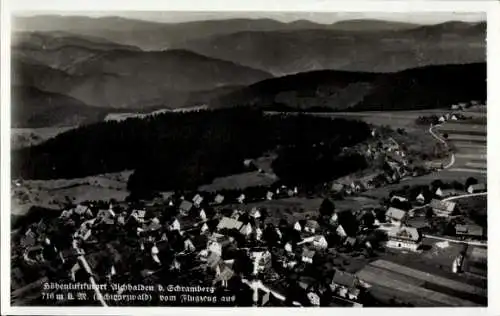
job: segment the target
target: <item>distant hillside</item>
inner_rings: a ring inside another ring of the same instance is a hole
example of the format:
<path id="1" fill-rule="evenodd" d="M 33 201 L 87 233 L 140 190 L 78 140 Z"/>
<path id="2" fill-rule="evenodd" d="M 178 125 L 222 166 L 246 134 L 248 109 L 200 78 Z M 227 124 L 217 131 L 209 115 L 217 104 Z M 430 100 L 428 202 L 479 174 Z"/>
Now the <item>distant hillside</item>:
<path id="1" fill-rule="evenodd" d="M 268 109 L 309 109 L 322 108 L 332 110 L 405 110 L 446 107 L 455 102 L 474 99 L 485 100 L 486 96 L 486 63 L 475 64 L 431 66 L 407 70 L 396 73 L 365 73 L 334 71 L 320 71 L 304 73 L 266 80 L 241 89 L 212 100 L 209 105 L 215 108 L 224 107 L 241 106 L 262 107 Z"/>
<path id="2" fill-rule="evenodd" d="M 151 52 L 113 51 L 92 59 L 77 63 L 67 70 L 69 74 L 83 78 L 68 94 L 85 102 L 90 105 L 113 108 L 123 108 L 138 107 L 159 104 L 182 103 L 191 91 L 207 90 L 222 87 L 226 85 L 247 85 L 271 77 L 268 73 L 237 65 L 233 63 L 210 58 L 186 51 L 176 50 L 175 51 Z"/>
<path id="3" fill-rule="evenodd" d="M 14 29 L 20 31 L 65 31 L 78 34 L 105 38 L 113 42 L 137 46 L 147 50 L 158 50 L 176 47 L 182 48 L 186 41 L 245 31 L 259 31 L 263 32 L 308 29 L 371 30 L 376 26 L 377 30 L 388 29 L 405 29 L 414 25 L 401 23 L 370 20 L 359 20 L 342 22 L 330 24 L 320 24 L 305 20 L 301 20 L 285 23 L 270 19 L 235 19 L 199 21 L 169 24 L 114 17 L 93 18 L 80 16 L 46 16 L 16 17 L 13 22 Z"/>
<path id="4" fill-rule="evenodd" d="M 50 32 L 46 33 L 38 32 L 18 32 L 13 34 L 12 41 L 12 55 L 16 58 L 32 63 L 36 63 L 48 66 L 57 69 L 64 70 L 76 63 L 88 59 L 93 58 L 104 52 L 115 50 L 126 50 L 139 51 L 139 48 L 132 46 L 117 44 L 100 38 L 77 35 L 64 32 Z"/>
<path id="5" fill-rule="evenodd" d="M 390 30 L 394 31 L 401 30 L 412 29 L 418 27 L 422 25 L 417 24 L 401 22 L 393 21 L 389 21 L 370 19 L 355 19 L 353 20 L 348 20 L 337 22 L 332 25 L 332 28 L 336 30 L 351 31 L 385 31 Z"/>
<path id="6" fill-rule="evenodd" d="M 251 31 L 239 32 L 186 42 L 182 47 L 204 55 L 231 61 L 254 68 L 270 72 L 277 76 L 302 72 L 327 69 L 376 72 L 391 72 L 429 65 L 485 62 L 486 42 L 485 29 L 476 24 L 460 23 L 454 27 L 444 24 L 433 25 L 401 30 L 386 30 L 377 32 L 359 31 L 319 30 L 273 31 L 263 32 Z"/>
<path id="7" fill-rule="evenodd" d="M 75 83 L 75 78 L 63 71 L 41 64 L 33 63 L 32 61 L 28 61 L 21 57 L 21 58 L 13 56 L 11 62 L 11 85 L 29 86 L 34 87 L 40 90 L 63 94 L 70 90 Z"/>
<path id="8" fill-rule="evenodd" d="M 29 127 L 33 128 L 51 126 L 72 126 L 82 124 L 95 122 L 103 119 L 105 115 L 105 111 L 96 109 L 88 106 L 76 99 L 55 93 L 45 92 L 29 86 L 13 86 L 12 91 L 11 124 L 13 128 L 25 127 Z"/>
<path id="9" fill-rule="evenodd" d="M 97 50 L 113 50 L 117 49 L 122 50 L 132 50 L 137 51 L 141 49 L 131 45 L 124 45 L 116 43 L 100 37 L 80 35 L 62 31 L 44 32 L 34 31 L 36 32 L 14 32 L 11 39 L 13 48 L 37 49 L 52 50 L 67 46 L 81 46 Z"/>
<path id="10" fill-rule="evenodd" d="M 100 53 L 91 58 L 86 58 L 81 61 L 76 61 L 64 71 L 57 70 L 42 65 L 29 62 L 22 58 L 13 58 L 13 81 L 36 87 L 41 90 L 68 95 L 91 106 L 121 109 L 156 107 L 167 107 L 172 108 L 196 105 L 207 102 L 214 97 L 231 90 L 224 86 L 245 86 L 272 77 L 271 74 L 232 63 L 203 56 L 183 50 L 178 50 L 159 52 L 148 52 L 124 50 L 113 50 Z"/>

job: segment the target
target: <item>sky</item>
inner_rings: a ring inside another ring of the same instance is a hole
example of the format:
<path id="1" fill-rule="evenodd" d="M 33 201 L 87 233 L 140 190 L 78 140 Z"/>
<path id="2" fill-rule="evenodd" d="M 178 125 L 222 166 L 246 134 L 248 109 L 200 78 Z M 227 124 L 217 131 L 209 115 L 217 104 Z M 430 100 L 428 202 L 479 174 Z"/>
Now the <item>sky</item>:
<path id="1" fill-rule="evenodd" d="M 26 11 L 24 12 L 18 12 L 14 15 L 29 16 L 43 14 L 76 15 L 80 16 L 85 15 L 93 17 L 112 16 L 117 16 L 136 19 L 158 22 L 171 23 L 175 23 L 204 20 L 230 19 L 233 18 L 249 18 L 253 19 L 264 18 L 269 18 L 284 22 L 289 22 L 303 19 L 312 21 L 317 23 L 330 24 L 341 20 L 358 19 L 374 19 L 399 21 L 422 24 L 432 24 L 455 20 L 473 22 L 482 21 L 486 20 L 486 15 L 482 12 L 413 12 L 409 13 L 361 12 L 356 13 L 350 12 L 335 12 L 331 13 L 323 12 L 318 13 L 300 12 L 191 12 L 141 11 L 96 11 L 92 12 L 80 11 L 75 12 L 51 11 L 46 11 L 32 12 Z"/>

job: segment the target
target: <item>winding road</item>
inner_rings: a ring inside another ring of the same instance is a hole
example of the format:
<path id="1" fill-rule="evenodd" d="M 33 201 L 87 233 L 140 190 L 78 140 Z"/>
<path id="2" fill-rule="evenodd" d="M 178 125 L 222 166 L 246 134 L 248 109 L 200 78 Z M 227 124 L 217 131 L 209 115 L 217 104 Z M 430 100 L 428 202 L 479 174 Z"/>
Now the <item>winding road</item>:
<path id="1" fill-rule="evenodd" d="M 435 125 L 431 124 L 428 131 L 433 137 L 448 148 L 448 144 L 445 139 L 441 137 L 432 130 L 436 127 L 442 126 L 441 125 L 443 124 L 439 124 Z M 447 169 L 454 165 L 455 161 L 455 154 L 453 153 L 451 153 L 451 157 L 450 161 L 447 165 L 443 166 L 443 169 Z"/>

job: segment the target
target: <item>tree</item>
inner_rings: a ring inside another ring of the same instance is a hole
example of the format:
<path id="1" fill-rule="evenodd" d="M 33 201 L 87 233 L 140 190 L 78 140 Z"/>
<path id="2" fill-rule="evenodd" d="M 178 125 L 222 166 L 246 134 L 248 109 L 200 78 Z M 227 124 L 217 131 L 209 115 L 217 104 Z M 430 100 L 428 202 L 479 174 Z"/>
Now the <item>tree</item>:
<path id="1" fill-rule="evenodd" d="M 327 217 L 332 216 L 335 211 L 335 206 L 333 202 L 330 199 L 326 198 L 325 198 L 320 206 L 319 211 L 320 215 L 324 217 Z"/>
<path id="2" fill-rule="evenodd" d="M 453 181 L 451 185 L 453 189 L 457 190 L 459 191 L 464 190 L 464 185 L 461 183 L 455 180 L 456 181 Z"/>
<path id="3" fill-rule="evenodd" d="M 437 179 L 431 182 L 431 186 L 432 192 L 434 192 L 439 188 L 443 187 L 444 183 L 441 180 Z"/>
<path id="4" fill-rule="evenodd" d="M 269 217 L 269 214 L 266 208 L 262 208 L 260 211 L 261 216 L 261 220 L 264 224 L 265 220 Z"/>
<path id="5" fill-rule="evenodd" d="M 432 219 L 434 215 L 434 210 L 433 212 L 432 208 L 428 207 L 430 208 L 427 208 L 425 215 L 425 217 L 428 221 L 432 220 Z"/>
<path id="6" fill-rule="evenodd" d="M 473 177 L 469 177 L 469 179 L 468 177 L 465 183 L 465 187 L 466 189 L 470 187 L 469 186 L 473 185 L 478 184 L 478 180 L 477 179 Z"/>

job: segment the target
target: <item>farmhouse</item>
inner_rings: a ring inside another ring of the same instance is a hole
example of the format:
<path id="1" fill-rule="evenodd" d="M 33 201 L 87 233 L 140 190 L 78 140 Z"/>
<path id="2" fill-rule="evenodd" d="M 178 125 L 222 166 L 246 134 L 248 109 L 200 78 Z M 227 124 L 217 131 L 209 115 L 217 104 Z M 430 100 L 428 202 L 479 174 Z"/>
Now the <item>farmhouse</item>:
<path id="1" fill-rule="evenodd" d="M 455 226 L 455 230 L 456 236 L 466 238 L 472 238 L 481 239 L 483 236 L 483 229 L 481 226 L 477 225 L 463 225 L 459 224 Z"/>
<path id="2" fill-rule="evenodd" d="M 402 225 L 406 218 L 407 212 L 403 210 L 392 207 L 390 207 L 387 211 L 385 215 L 386 215 L 386 221 L 393 224 L 393 225 L 400 226 Z"/>
<path id="3" fill-rule="evenodd" d="M 346 237 L 347 237 L 347 235 L 342 225 L 338 225 L 336 231 L 336 232 L 339 236 L 343 238 Z"/>
<path id="4" fill-rule="evenodd" d="M 430 203 L 430 206 L 434 212 L 437 216 L 445 217 L 451 215 L 455 209 L 456 203 L 451 201 L 446 201 L 442 200 L 432 199 Z"/>
<path id="5" fill-rule="evenodd" d="M 214 199 L 214 203 L 217 204 L 221 204 L 224 200 L 224 196 L 220 195 L 222 194 L 217 194 L 215 198 Z"/>
<path id="6" fill-rule="evenodd" d="M 442 192 L 441 188 L 437 188 L 436 192 L 435 190 L 435 195 L 441 197 L 443 197 L 443 190 Z"/>
<path id="7" fill-rule="evenodd" d="M 475 193 L 486 192 L 486 185 L 483 183 L 479 184 L 470 185 L 467 189 L 467 192 L 471 194 Z"/>
<path id="8" fill-rule="evenodd" d="M 207 223 L 203 223 L 202 228 L 201 226 L 200 233 L 202 234 L 209 231 L 209 227 L 208 227 Z"/>
<path id="9" fill-rule="evenodd" d="M 174 219 L 174 220 L 170 226 L 170 230 L 172 231 L 176 231 L 175 230 L 179 231 L 181 230 L 180 221 L 179 223 L 178 219 Z"/>
<path id="10" fill-rule="evenodd" d="M 248 223 L 244 225 L 239 229 L 239 232 L 243 235 L 247 237 L 251 235 L 253 231 L 252 225 L 249 223 Z"/>
<path id="11" fill-rule="evenodd" d="M 272 200 L 274 193 L 270 191 L 268 191 L 266 195 L 266 199 L 268 200 Z"/>
<path id="12" fill-rule="evenodd" d="M 252 208 L 250 212 L 250 216 L 255 219 L 257 219 L 261 217 L 261 214 L 258 208 L 254 207 L 255 208 Z"/>
<path id="13" fill-rule="evenodd" d="M 412 227 L 392 227 L 388 232 L 388 240 L 386 244 L 387 247 L 415 251 L 420 247 L 421 243 L 421 236 L 417 229 Z"/>
<path id="14" fill-rule="evenodd" d="M 357 242 L 356 238 L 352 237 L 347 237 L 344 243 L 345 246 L 352 248 L 356 246 L 356 242 Z"/>
<path id="15" fill-rule="evenodd" d="M 338 217 L 337 213 L 336 213 L 332 214 L 332 215 L 329 220 L 329 224 L 332 225 L 336 225 L 338 222 Z"/>
<path id="16" fill-rule="evenodd" d="M 179 207 L 180 212 L 186 214 L 190 212 L 194 204 L 186 200 L 185 200 L 183 201 L 182 201 Z"/>
<path id="17" fill-rule="evenodd" d="M 244 203 L 245 199 L 246 198 L 244 194 L 241 194 L 237 199 L 239 203 Z"/>
<path id="18" fill-rule="evenodd" d="M 445 190 L 441 190 L 441 194 L 440 197 L 445 198 L 453 196 L 457 196 L 461 194 L 462 194 L 462 192 L 454 189 L 443 189 Z"/>
<path id="19" fill-rule="evenodd" d="M 340 183 L 333 183 L 331 187 L 331 190 L 336 193 L 339 193 L 343 191 L 344 189 L 344 185 Z"/>
<path id="20" fill-rule="evenodd" d="M 315 236 L 313 240 L 313 245 L 315 248 L 322 249 L 326 249 L 328 246 L 328 244 L 325 237 L 322 235 L 317 235 L 319 236 Z"/>
<path id="21" fill-rule="evenodd" d="M 217 227 L 218 230 L 225 229 L 235 229 L 240 230 L 240 229 L 243 225 L 243 223 L 232 218 L 227 217 L 223 217 L 220 221 Z"/>
<path id="22" fill-rule="evenodd" d="M 200 194 L 196 194 L 192 201 L 193 201 L 194 205 L 197 207 L 199 207 L 203 201 L 204 200 L 202 196 Z"/>
<path id="23" fill-rule="evenodd" d="M 307 232 L 314 234 L 319 227 L 319 225 L 317 221 L 313 220 L 307 220 L 306 224 L 304 228 L 304 231 Z"/>
<path id="24" fill-rule="evenodd" d="M 313 258 L 315 254 L 315 252 L 316 251 L 305 248 L 304 247 L 302 254 L 302 261 L 305 263 L 313 263 Z"/>
<path id="25" fill-rule="evenodd" d="M 336 270 L 331 283 L 330 286 L 333 292 L 339 296 L 351 300 L 358 300 L 360 292 L 360 285 L 359 281 L 356 276 L 350 273 L 344 271 Z"/>
<path id="26" fill-rule="evenodd" d="M 131 215 L 136 221 L 140 223 L 144 222 L 144 218 L 146 214 L 146 211 L 144 210 L 134 210 Z"/>
<path id="27" fill-rule="evenodd" d="M 416 198 L 416 202 L 420 204 L 424 204 L 425 202 L 425 198 L 423 194 L 421 192 Z"/>
<path id="28" fill-rule="evenodd" d="M 298 220 L 297 223 L 296 221 L 293 227 L 295 230 L 300 232 L 302 231 L 302 227 L 300 223 L 299 222 Z"/>
<path id="29" fill-rule="evenodd" d="M 202 221 L 205 221 L 207 219 L 206 212 L 205 213 L 204 209 L 201 209 L 199 213 L 199 216 Z"/>
<path id="30" fill-rule="evenodd" d="M 81 205 L 79 205 L 74 209 L 74 213 L 79 215 L 81 216 L 85 215 L 89 217 L 93 217 L 93 214 L 89 207 Z"/>

